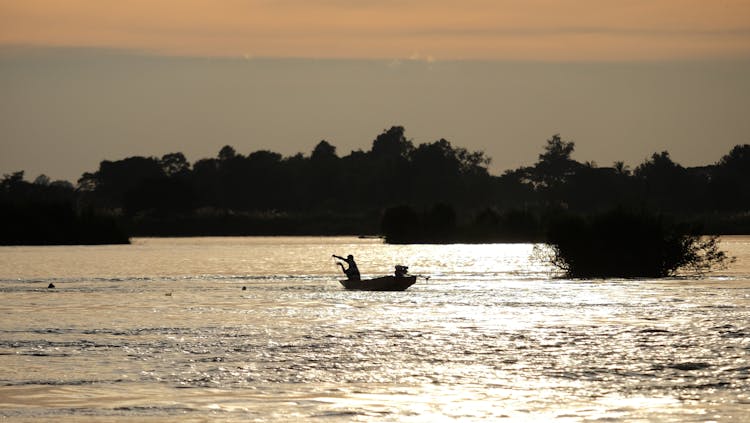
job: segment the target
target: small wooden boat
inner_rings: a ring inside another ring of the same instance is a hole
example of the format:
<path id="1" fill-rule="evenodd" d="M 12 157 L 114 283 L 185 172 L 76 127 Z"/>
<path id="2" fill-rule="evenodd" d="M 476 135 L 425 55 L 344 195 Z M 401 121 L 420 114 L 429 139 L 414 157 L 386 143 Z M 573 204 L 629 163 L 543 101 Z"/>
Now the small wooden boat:
<path id="1" fill-rule="evenodd" d="M 382 291 L 404 291 L 416 282 L 417 276 L 385 276 L 367 280 L 340 280 L 340 283 L 348 290 Z"/>

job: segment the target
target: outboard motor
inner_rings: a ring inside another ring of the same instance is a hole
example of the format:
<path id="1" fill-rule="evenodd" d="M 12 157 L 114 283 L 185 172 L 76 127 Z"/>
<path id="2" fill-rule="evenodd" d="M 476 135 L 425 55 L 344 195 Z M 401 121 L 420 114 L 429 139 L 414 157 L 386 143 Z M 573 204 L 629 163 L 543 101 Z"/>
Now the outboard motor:
<path id="1" fill-rule="evenodd" d="M 395 265 L 395 276 L 398 277 L 403 277 L 407 275 L 408 273 L 408 266 L 399 265 Z"/>

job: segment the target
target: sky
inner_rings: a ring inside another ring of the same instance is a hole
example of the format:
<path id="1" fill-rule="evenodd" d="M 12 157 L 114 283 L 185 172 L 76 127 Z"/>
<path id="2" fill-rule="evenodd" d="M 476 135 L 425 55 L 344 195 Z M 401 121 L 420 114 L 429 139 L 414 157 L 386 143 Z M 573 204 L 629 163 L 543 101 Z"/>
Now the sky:
<path id="1" fill-rule="evenodd" d="M 682 165 L 712 164 L 736 144 L 750 143 L 750 1 L 744 0 L 131 0 L 0 0 L 0 175 L 25 169 L 28 180 L 43 172 L 54 179 L 76 180 L 83 172 L 96 170 L 101 159 L 115 160 L 134 155 L 157 156 L 180 150 L 191 160 L 215 156 L 222 145 L 231 145 L 243 155 L 264 148 L 286 154 L 309 153 L 322 138 L 334 144 L 341 157 L 356 149 L 368 150 L 375 136 L 392 125 L 402 125 L 416 144 L 446 138 L 456 146 L 485 151 L 492 159 L 492 173 L 534 163 L 546 140 L 556 133 L 577 143 L 574 158 L 606 166 L 619 159 L 634 167 L 655 152 L 666 150 Z"/>

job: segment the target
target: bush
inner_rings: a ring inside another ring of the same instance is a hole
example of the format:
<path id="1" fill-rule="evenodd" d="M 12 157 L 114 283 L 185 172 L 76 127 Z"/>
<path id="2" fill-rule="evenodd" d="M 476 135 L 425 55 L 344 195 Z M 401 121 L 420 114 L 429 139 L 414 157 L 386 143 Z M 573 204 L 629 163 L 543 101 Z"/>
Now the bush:
<path id="1" fill-rule="evenodd" d="M 664 277 L 673 275 L 680 269 L 701 273 L 726 265 L 732 259 L 718 249 L 718 236 L 700 236 L 698 228 L 690 225 L 670 223 L 663 216 L 646 213 L 636 213 L 619 209 L 585 218 L 580 216 L 566 216 L 558 218 L 550 223 L 547 240 L 550 247 L 546 259 L 559 268 L 565 270 L 568 276 L 580 278 L 595 277 Z"/>

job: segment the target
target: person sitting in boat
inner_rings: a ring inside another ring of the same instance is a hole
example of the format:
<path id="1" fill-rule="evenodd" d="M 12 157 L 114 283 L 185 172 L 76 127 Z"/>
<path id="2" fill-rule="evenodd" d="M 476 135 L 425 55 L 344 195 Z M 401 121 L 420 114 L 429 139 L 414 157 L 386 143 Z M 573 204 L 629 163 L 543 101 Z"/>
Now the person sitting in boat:
<path id="1" fill-rule="evenodd" d="M 396 278 L 405 277 L 408 275 L 408 266 L 398 265 L 396 265 L 394 274 Z"/>
<path id="2" fill-rule="evenodd" d="M 349 280 L 353 280 L 360 281 L 360 273 L 359 271 L 353 255 L 349 255 L 345 258 L 338 256 L 334 254 L 333 257 L 337 259 L 341 260 L 347 263 L 348 267 L 346 269 L 343 263 L 337 261 L 337 263 L 341 268 L 346 275 Z"/>

